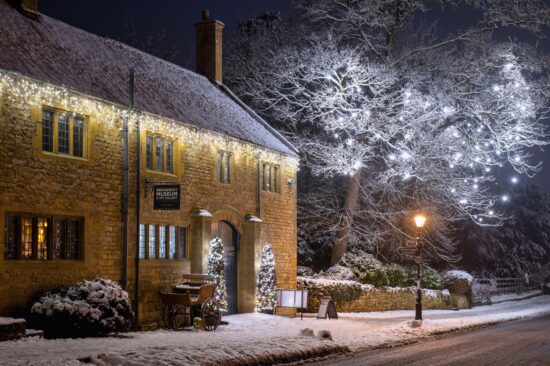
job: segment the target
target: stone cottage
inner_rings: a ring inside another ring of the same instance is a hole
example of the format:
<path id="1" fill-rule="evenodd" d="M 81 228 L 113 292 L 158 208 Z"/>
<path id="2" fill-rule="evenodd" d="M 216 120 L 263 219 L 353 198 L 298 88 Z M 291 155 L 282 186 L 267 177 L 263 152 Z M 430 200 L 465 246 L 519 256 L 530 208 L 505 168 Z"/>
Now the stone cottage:
<path id="1" fill-rule="evenodd" d="M 0 316 L 23 314 L 38 293 L 98 276 L 116 280 L 126 288 L 137 307 L 139 324 L 143 327 L 159 325 L 162 307 L 156 290 L 168 288 L 186 273 L 206 273 L 208 245 L 215 236 L 223 239 L 230 313 L 255 311 L 257 277 L 262 245 L 271 242 L 275 253 L 278 288 L 296 288 L 296 173 L 298 161 L 296 149 L 236 97 L 222 82 L 222 23 L 208 18 L 206 11 L 196 27 L 198 74 L 118 42 L 94 35 L 39 13 L 36 0 L 0 0 L 0 217 L 3 223 L 0 227 Z"/>

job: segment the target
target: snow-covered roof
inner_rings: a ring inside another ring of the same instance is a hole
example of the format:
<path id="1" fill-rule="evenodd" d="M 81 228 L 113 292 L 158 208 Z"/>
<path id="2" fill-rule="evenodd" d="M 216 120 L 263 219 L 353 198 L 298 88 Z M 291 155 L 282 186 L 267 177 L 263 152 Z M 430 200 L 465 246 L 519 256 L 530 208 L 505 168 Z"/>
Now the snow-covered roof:
<path id="1" fill-rule="evenodd" d="M 38 20 L 31 19 L 21 14 L 4 0 L 0 0 L 0 69 L 15 72 L 56 85 L 65 86 L 86 94 L 124 105 L 128 103 L 128 77 L 130 68 L 135 68 L 135 94 L 134 105 L 136 109 L 159 115 L 200 128 L 221 133 L 286 154 L 296 155 L 296 149 L 264 121 L 245 106 L 224 86 L 213 83 L 206 77 L 138 50 L 122 43 L 95 35 L 44 15 Z"/>

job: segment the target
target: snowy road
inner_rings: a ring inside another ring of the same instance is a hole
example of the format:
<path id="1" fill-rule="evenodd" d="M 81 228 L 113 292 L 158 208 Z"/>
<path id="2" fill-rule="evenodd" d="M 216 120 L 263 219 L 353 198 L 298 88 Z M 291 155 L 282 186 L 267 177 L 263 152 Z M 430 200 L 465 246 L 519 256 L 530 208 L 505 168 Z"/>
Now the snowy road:
<path id="1" fill-rule="evenodd" d="M 514 365 L 550 365 L 550 338 L 548 332 L 550 328 L 550 315 L 540 318 L 515 321 L 505 323 L 464 333 L 441 336 L 427 341 L 394 348 L 365 351 L 350 355 L 310 364 L 320 366 L 352 366 L 361 365 L 370 366 L 389 365 L 393 366 L 406 365 L 449 365 L 497 365 L 501 366 Z"/>

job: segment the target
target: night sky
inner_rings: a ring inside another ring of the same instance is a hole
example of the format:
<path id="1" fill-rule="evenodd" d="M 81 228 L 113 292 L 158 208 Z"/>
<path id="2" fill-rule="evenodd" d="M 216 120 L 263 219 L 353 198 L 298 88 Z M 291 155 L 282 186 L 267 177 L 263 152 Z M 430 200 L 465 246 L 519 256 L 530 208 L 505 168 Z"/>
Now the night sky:
<path id="1" fill-rule="evenodd" d="M 145 39 L 150 36 L 158 35 L 165 31 L 166 36 L 160 48 L 174 49 L 176 53 L 174 62 L 189 69 L 195 69 L 195 34 L 193 24 L 201 20 L 201 9 L 209 9 L 211 18 L 217 19 L 225 23 L 224 36 L 225 41 L 230 37 L 238 22 L 268 11 L 286 15 L 290 10 L 290 0 L 202 0 L 198 1 L 180 0 L 147 1 L 143 0 L 103 0 L 85 1 L 63 0 L 39 0 L 39 8 L 42 13 L 93 33 L 112 38 L 117 38 L 117 32 L 126 25 L 130 25 L 139 39 Z M 550 166 L 545 166 L 541 172 L 531 181 L 550 194 Z M 440 13 L 440 22 L 450 29 L 461 26 L 466 17 Z M 550 147 L 544 152 L 535 152 L 546 165 L 550 165 Z M 508 186 L 510 173 L 506 168 L 500 183 Z M 547 38 L 544 42 L 546 50 L 550 48 L 550 43 Z M 522 181 L 526 181 L 527 177 L 521 177 Z"/>

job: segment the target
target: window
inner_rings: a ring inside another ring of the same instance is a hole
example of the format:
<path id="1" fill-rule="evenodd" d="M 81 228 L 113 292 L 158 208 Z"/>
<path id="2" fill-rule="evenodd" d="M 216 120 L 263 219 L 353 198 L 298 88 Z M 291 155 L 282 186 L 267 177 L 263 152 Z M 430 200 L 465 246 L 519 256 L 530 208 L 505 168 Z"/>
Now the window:
<path id="1" fill-rule="evenodd" d="M 280 191 L 279 179 L 280 169 L 279 165 L 268 163 L 263 163 L 262 168 L 262 190 L 266 191 L 279 193 Z"/>
<path id="2" fill-rule="evenodd" d="M 174 157 L 173 150 L 173 141 L 167 141 L 166 146 L 166 172 L 169 173 L 174 173 L 174 168 L 173 155 Z"/>
<path id="3" fill-rule="evenodd" d="M 166 173 L 174 174 L 174 149 L 175 145 L 173 140 L 165 139 L 164 137 L 148 135 L 146 137 L 146 169 Z"/>
<path id="4" fill-rule="evenodd" d="M 178 254 L 178 259 L 182 260 L 186 258 L 187 256 L 187 241 L 186 228 L 184 227 L 179 227 L 179 233 Z"/>
<path id="5" fill-rule="evenodd" d="M 174 226 L 170 226 L 169 229 L 169 259 L 176 259 L 176 238 L 177 240 L 176 233 L 176 227 Z"/>
<path id="6" fill-rule="evenodd" d="M 75 260 L 81 258 L 81 252 L 83 233 L 83 218 L 75 218 L 53 217 L 41 215 L 13 214 L 8 214 L 5 219 L 5 227 L 4 258 L 9 260 L 20 259 L 29 260 L 33 259 L 38 260 L 47 260 L 56 259 Z"/>
<path id="7" fill-rule="evenodd" d="M 139 229 L 139 259 L 185 259 L 187 254 L 186 251 L 186 228 L 182 227 L 165 225 L 145 224 L 140 224 Z"/>
<path id="8" fill-rule="evenodd" d="M 58 152 L 64 154 L 70 154 L 69 141 L 69 127 L 70 123 L 69 120 L 69 116 L 65 113 L 59 114 L 58 115 Z"/>
<path id="9" fill-rule="evenodd" d="M 146 139 L 146 168 L 150 170 L 154 169 L 153 168 L 153 137 L 151 136 L 147 136 Z"/>
<path id="10" fill-rule="evenodd" d="M 146 236 L 145 232 L 146 228 L 146 225 L 142 224 L 140 224 L 139 235 L 139 258 L 141 259 L 145 259 L 146 257 Z"/>
<path id="11" fill-rule="evenodd" d="M 160 226 L 159 229 L 159 258 L 162 259 L 166 259 L 166 226 Z"/>
<path id="12" fill-rule="evenodd" d="M 53 116 L 53 112 L 45 110 L 42 113 L 42 150 L 44 151 L 53 152 L 53 140 L 54 126 L 53 128 L 54 121 Z"/>
<path id="13" fill-rule="evenodd" d="M 85 149 L 84 145 L 85 139 L 85 118 L 74 113 L 70 113 L 66 111 L 45 109 L 42 112 L 42 151 L 79 157 L 84 157 L 85 153 Z"/>
<path id="14" fill-rule="evenodd" d="M 217 178 L 220 183 L 229 184 L 231 183 L 231 153 L 223 151 L 219 151 L 217 154 Z"/>
<path id="15" fill-rule="evenodd" d="M 149 259 L 156 259 L 156 226 L 154 225 L 149 225 Z"/>
<path id="16" fill-rule="evenodd" d="M 73 155 L 79 157 L 83 157 L 83 149 L 84 121 L 81 117 L 75 117 L 73 125 Z"/>

